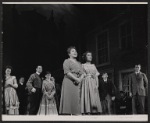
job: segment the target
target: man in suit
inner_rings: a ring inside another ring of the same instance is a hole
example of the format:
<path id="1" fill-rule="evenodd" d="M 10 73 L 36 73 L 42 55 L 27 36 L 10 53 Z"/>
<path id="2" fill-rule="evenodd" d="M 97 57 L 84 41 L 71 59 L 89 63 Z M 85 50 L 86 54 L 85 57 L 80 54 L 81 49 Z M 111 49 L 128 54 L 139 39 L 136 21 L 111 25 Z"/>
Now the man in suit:
<path id="1" fill-rule="evenodd" d="M 114 84 L 109 80 L 108 79 L 108 75 L 107 73 L 103 73 L 102 76 L 103 80 L 102 78 L 102 81 L 100 81 L 99 92 L 100 90 L 100 98 L 102 105 L 103 114 L 112 114 L 112 101 L 116 100 L 115 99 L 116 88 Z"/>
<path id="2" fill-rule="evenodd" d="M 141 65 L 135 65 L 135 72 L 129 75 L 129 81 L 131 89 L 130 91 L 130 95 L 132 98 L 132 110 L 133 114 L 137 114 L 137 104 L 139 104 L 139 112 L 140 114 L 144 114 L 145 112 L 145 97 L 147 93 L 148 89 L 148 80 L 145 74 L 140 71 L 141 69 Z"/>
<path id="3" fill-rule="evenodd" d="M 40 75 L 42 72 L 42 66 L 37 66 L 36 71 L 36 73 L 32 74 L 29 79 L 26 85 L 28 89 L 29 93 L 29 100 L 30 106 L 29 111 L 29 115 L 36 115 L 38 111 L 40 103 L 40 102 L 42 95 L 42 79 L 41 81 Z"/>

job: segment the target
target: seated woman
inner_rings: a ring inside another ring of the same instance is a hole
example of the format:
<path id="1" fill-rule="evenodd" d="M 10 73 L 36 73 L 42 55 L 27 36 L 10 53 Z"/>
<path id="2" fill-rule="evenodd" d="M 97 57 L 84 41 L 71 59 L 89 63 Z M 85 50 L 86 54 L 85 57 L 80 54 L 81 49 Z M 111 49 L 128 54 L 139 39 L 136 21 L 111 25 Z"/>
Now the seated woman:
<path id="1" fill-rule="evenodd" d="M 57 115 L 58 113 L 57 111 L 55 98 L 54 96 L 56 91 L 55 90 L 55 81 L 53 77 L 51 77 L 51 73 L 50 72 L 46 72 L 45 76 L 46 78 L 43 82 L 42 88 L 43 94 L 43 95 L 40 105 L 38 113 L 38 115 Z"/>

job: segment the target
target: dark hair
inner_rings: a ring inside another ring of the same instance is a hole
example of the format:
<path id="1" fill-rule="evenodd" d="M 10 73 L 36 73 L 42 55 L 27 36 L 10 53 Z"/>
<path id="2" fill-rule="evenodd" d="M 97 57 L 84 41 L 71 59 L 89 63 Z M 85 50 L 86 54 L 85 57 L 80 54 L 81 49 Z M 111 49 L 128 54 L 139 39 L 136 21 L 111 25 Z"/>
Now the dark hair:
<path id="1" fill-rule="evenodd" d="M 19 79 L 24 78 L 24 79 L 26 78 L 22 76 L 21 75 Z"/>
<path id="2" fill-rule="evenodd" d="M 67 50 L 68 55 L 69 55 L 71 50 L 74 49 L 76 50 L 76 47 L 74 46 L 70 46 Z"/>
<path id="3" fill-rule="evenodd" d="M 50 74 L 52 73 L 50 71 L 46 71 L 45 74 L 45 75 Z"/>
<path id="4" fill-rule="evenodd" d="M 37 64 L 36 69 L 40 66 L 42 67 L 42 65 L 38 65 Z"/>
<path id="5" fill-rule="evenodd" d="M 13 68 L 11 66 L 7 66 L 6 65 L 5 70 L 7 69 L 11 69 L 12 72 Z"/>
<path id="6" fill-rule="evenodd" d="M 25 77 L 21 76 L 19 79 L 19 82 L 21 78 L 23 78 L 25 83 Z"/>
<path id="7" fill-rule="evenodd" d="M 141 64 L 137 64 L 134 66 L 140 66 L 141 68 Z"/>
<path id="8" fill-rule="evenodd" d="M 87 56 L 85 56 L 89 53 L 93 54 L 91 53 L 93 52 L 87 51 L 84 53 L 83 53 L 82 57 L 82 61 L 84 64 L 87 60 Z"/>

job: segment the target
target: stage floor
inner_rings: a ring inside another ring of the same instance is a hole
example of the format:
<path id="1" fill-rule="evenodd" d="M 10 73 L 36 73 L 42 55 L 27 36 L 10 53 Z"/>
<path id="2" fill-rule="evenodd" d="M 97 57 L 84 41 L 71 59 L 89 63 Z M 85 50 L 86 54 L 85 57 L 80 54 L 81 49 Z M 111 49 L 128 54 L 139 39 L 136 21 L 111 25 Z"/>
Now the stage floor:
<path id="1" fill-rule="evenodd" d="M 2 115 L 2 121 L 148 121 L 148 115 L 86 115 L 82 116 L 84 115 L 79 116 L 81 115 L 76 116 L 72 115 L 74 116 L 57 115 L 41 116 L 37 116 L 39 115 L 34 116 L 24 115 L 26 116 L 20 115 L 15 115 L 17 116 L 11 115 L 13 116 L 9 115 Z"/>

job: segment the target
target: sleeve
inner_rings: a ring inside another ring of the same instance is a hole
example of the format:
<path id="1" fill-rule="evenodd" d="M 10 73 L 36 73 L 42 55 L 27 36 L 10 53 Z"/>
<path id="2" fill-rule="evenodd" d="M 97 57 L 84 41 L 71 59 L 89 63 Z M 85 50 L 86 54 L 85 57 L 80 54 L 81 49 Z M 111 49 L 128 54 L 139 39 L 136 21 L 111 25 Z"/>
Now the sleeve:
<path id="1" fill-rule="evenodd" d="M 42 91 L 44 95 L 46 91 L 45 86 L 45 81 L 43 81 L 42 87 Z"/>
<path id="2" fill-rule="evenodd" d="M 112 96 L 115 96 L 116 94 L 116 87 L 114 83 L 112 82 L 111 81 L 112 87 Z"/>
<path id="3" fill-rule="evenodd" d="M 13 76 L 13 84 L 19 85 L 17 83 L 17 80 L 15 76 Z"/>
<path id="4" fill-rule="evenodd" d="M 128 80 L 130 88 L 129 92 L 132 93 L 132 75 L 131 73 L 128 77 Z M 127 83 L 128 82 L 124 83 L 127 84 Z M 126 90 L 125 91 L 126 93 Z"/>
<path id="5" fill-rule="evenodd" d="M 146 90 L 146 95 L 148 95 L 148 80 L 146 75 L 144 74 L 143 73 L 143 77 Z"/>
<path id="6" fill-rule="evenodd" d="M 99 76 L 100 74 L 97 69 L 95 65 L 94 66 L 96 71 L 96 75 Z"/>
<path id="7" fill-rule="evenodd" d="M 13 85 L 11 85 L 15 88 L 18 88 L 17 80 L 15 76 L 13 76 Z"/>
<path id="8" fill-rule="evenodd" d="M 86 72 L 84 68 L 84 64 L 81 65 L 83 73 L 87 74 L 86 73 Z"/>
<path id="9" fill-rule="evenodd" d="M 104 97 L 103 98 L 104 88 L 103 83 L 100 79 L 99 84 L 99 90 L 100 98 L 103 99 Z"/>
<path id="10" fill-rule="evenodd" d="M 26 84 L 27 87 L 29 91 L 31 91 L 33 87 L 33 85 L 32 84 L 35 78 L 35 76 L 36 75 L 32 74 Z"/>
<path id="11" fill-rule="evenodd" d="M 63 64 L 64 74 L 66 74 L 70 72 L 71 70 L 70 69 L 70 65 L 68 60 L 65 60 Z"/>
<path id="12" fill-rule="evenodd" d="M 145 74 L 143 74 L 143 78 L 145 83 L 145 87 L 148 88 L 148 80 Z"/>

